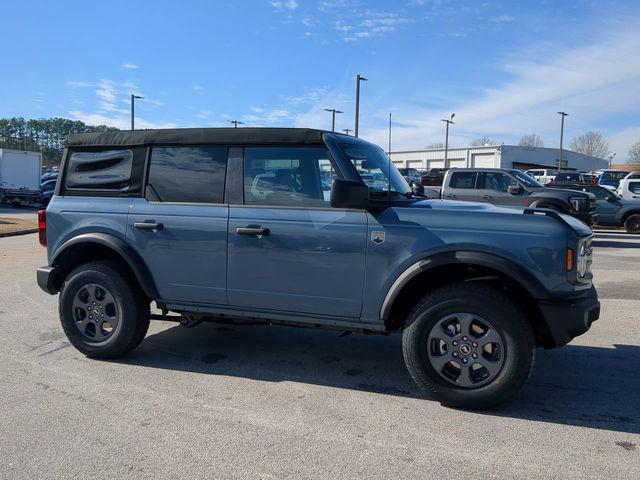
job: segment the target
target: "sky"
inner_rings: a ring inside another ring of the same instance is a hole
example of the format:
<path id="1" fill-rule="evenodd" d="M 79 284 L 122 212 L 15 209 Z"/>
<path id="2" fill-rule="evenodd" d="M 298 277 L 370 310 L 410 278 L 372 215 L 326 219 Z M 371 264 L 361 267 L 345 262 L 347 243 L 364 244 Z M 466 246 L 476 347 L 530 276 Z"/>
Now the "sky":
<path id="1" fill-rule="evenodd" d="M 129 97 L 132 92 L 146 97 L 136 103 L 136 127 L 141 128 L 228 126 L 227 120 L 240 120 L 247 126 L 331 128 L 331 116 L 324 108 L 339 108 L 335 129 L 354 129 L 355 75 L 367 77 L 361 88 L 360 136 L 387 148 L 388 118 L 392 114 L 392 150 L 409 150 L 444 141 L 444 119 L 456 113 L 449 140 L 453 146 L 465 146 L 474 138 L 487 135 L 494 143 L 516 144 L 523 134 L 538 133 L 547 147 L 559 147 L 559 110 L 569 113 L 565 125 L 565 143 L 591 129 L 605 134 L 615 155 L 614 164 L 626 161 L 629 147 L 640 139 L 640 3 L 636 1 L 487 1 L 419 0 L 374 1 L 352 0 L 246 0 L 118 1 L 101 2 L 1 0 L 3 46 L 0 67 L 0 117 L 20 116 L 30 118 L 58 116 L 129 129 Z"/>

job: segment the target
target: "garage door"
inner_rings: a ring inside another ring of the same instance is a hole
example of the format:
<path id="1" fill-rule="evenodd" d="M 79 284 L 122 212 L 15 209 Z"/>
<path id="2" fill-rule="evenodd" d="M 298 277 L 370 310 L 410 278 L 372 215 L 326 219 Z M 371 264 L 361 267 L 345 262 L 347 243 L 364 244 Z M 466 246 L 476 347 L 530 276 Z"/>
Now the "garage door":
<path id="1" fill-rule="evenodd" d="M 400 160 L 393 160 L 392 163 L 398 168 L 403 168 L 404 166 L 404 162 Z"/>
<path id="2" fill-rule="evenodd" d="M 411 161 L 407 161 L 407 167 L 410 168 L 414 168 L 419 170 L 422 169 L 423 162 L 420 160 L 413 160 Z"/>
<path id="3" fill-rule="evenodd" d="M 449 163 L 450 168 L 465 168 L 466 166 L 466 159 L 451 159 L 450 158 Z"/>
<path id="4" fill-rule="evenodd" d="M 444 168 L 444 160 L 431 160 L 427 162 L 428 168 Z"/>
<path id="5" fill-rule="evenodd" d="M 495 161 L 495 156 L 492 154 L 473 154 L 472 157 L 473 168 L 496 168 Z"/>

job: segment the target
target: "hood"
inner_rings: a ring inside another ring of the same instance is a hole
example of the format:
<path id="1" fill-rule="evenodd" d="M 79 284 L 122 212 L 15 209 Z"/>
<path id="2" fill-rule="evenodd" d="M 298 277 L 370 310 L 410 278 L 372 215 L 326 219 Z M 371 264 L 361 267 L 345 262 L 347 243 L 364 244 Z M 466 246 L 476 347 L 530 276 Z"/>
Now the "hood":
<path id="1" fill-rule="evenodd" d="M 542 210 L 532 209 L 527 209 L 519 207 L 501 207 L 485 203 L 449 200 L 421 200 L 410 205 L 409 208 L 420 209 L 428 209 L 438 211 L 451 211 L 471 213 L 475 212 L 479 213 L 485 213 L 515 215 L 525 215 L 525 209 L 529 213 Z M 564 224 L 580 236 L 590 236 L 593 232 L 587 225 L 571 216 L 554 212 L 550 215 Z M 542 213 L 536 215 L 542 215 Z"/>

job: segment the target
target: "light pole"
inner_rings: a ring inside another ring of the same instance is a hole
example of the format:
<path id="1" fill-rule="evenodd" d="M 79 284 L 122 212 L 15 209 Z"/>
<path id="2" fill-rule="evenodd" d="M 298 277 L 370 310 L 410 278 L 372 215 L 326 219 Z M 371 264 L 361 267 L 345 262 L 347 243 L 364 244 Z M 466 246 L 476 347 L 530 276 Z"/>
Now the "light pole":
<path id="1" fill-rule="evenodd" d="M 391 150 L 391 139 L 392 119 L 392 113 L 389 113 L 389 117 L 388 136 L 388 156 L 390 156 Z"/>
<path id="2" fill-rule="evenodd" d="M 449 119 L 442 119 L 441 121 L 445 122 L 446 124 L 445 144 L 444 161 L 444 168 L 449 168 L 447 167 L 448 155 L 448 146 L 449 128 L 450 124 L 454 124 L 453 118 L 455 117 L 455 113 L 452 113 Z"/>
<path id="3" fill-rule="evenodd" d="M 345 112 L 334 109 L 329 109 L 325 108 L 324 111 L 333 113 L 332 114 L 332 127 L 331 131 L 334 132 L 335 132 L 335 122 L 336 114 L 340 114 Z"/>
<path id="4" fill-rule="evenodd" d="M 227 120 L 227 123 L 235 125 L 234 126 L 234 128 L 237 128 L 238 125 L 243 125 L 243 123 L 242 121 L 232 120 Z"/>
<path id="5" fill-rule="evenodd" d="M 134 130 L 134 109 L 135 99 L 143 99 L 146 97 L 139 95 L 131 94 L 130 99 L 131 97 L 131 130 Z"/>
<path id="6" fill-rule="evenodd" d="M 608 168 L 610 169 L 611 167 L 613 158 L 616 156 L 616 152 L 615 152 L 609 156 Z"/>
<path id="7" fill-rule="evenodd" d="M 355 117 L 355 126 L 354 135 L 357 139 L 359 132 L 359 114 L 360 92 L 360 83 L 363 81 L 367 81 L 367 79 L 358 74 L 356 78 L 356 94 Z"/>
<path id="8" fill-rule="evenodd" d="M 564 120 L 567 115 L 568 117 L 568 114 L 562 111 L 557 113 L 562 116 L 561 117 L 560 143 L 559 161 L 558 164 L 558 171 L 562 171 L 563 159 L 563 144 L 564 124 Z"/>
<path id="9" fill-rule="evenodd" d="M 346 128 L 341 130 L 347 135 L 349 135 L 349 131 L 350 132 L 353 130 Z"/>

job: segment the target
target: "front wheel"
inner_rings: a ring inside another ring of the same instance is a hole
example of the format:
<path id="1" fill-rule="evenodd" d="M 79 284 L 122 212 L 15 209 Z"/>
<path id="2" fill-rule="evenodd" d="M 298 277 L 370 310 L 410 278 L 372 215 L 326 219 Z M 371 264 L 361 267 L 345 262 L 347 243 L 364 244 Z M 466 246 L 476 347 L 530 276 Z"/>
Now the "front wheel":
<path id="1" fill-rule="evenodd" d="M 531 326 L 521 311 L 508 297 L 498 290 L 484 285 L 471 283 L 458 283 L 443 287 L 430 293 L 416 306 L 407 319 L 408 326 L 403 333 L 403 353 L 408 370 L 418 385 L 430 395 L 445 405 L 459 408 L 484 409 L 498 405 L 515 395 L 527 381 L 533 368 L 535 353 L 535 342 Z"/>
<path id="2" fill-rule="evenodd" d="M 640 234 L 640 214 L 634 214 L 629 216 L 626 220 L 624 224 L 625 229 L 628 233 L 635 234 Z"/>

